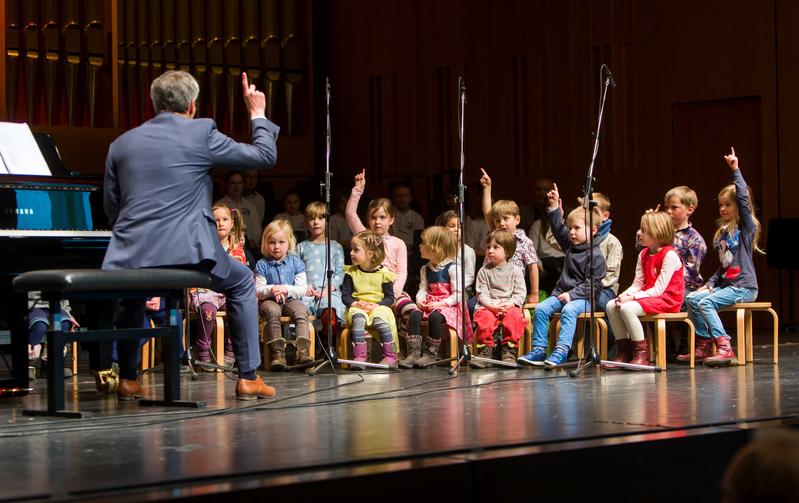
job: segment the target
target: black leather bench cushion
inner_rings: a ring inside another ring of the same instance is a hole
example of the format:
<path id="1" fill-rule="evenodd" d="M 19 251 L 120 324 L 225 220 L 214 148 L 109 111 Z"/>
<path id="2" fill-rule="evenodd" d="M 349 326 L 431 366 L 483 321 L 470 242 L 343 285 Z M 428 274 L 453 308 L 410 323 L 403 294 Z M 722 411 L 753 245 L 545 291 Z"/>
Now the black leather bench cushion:
<path id="1" fill-rule="evenodd" d="M 14 278 L 13 285 L 16 291 L 41 291 L 66 293 L 88 292 L 139 291 L 170 290 L 188 288 L 210 288 L 211 278 L 207 273 L 182 269 L 154 268 L 146 269 L 116 270 L 105 271 L 98 269 L 48 270 L 26 272 Z"/>

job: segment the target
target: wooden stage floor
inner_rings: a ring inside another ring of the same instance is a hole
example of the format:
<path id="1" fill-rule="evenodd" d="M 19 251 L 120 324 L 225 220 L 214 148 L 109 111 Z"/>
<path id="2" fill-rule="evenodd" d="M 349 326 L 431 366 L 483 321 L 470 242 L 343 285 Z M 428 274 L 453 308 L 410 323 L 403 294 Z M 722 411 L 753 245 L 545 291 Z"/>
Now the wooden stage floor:
<path id="1" fill-rule="evenodd" d="M 234 380 L 222 374 L 200 374 L 198 381 L 183 376 L 183 398 L 207 401 L 208 407 L 199 410 L 147 408 L 97 395 L 92 379 L 86 372 L 67 383 L 68 408 L 94 412 L 96 417 L 79 420 L 24 417 L 23 408 L 45 408 L 44 381 L 34 381 L 35 391 L 27 396 L 0 400 L 1 499 L 104 499 L 113 495 L 148 494 L 151 499 L 177 494 L 190 495 L 192 490 L 223 491 L 228 480 L 257 480 L 276 476 L 301 481 L 304 474 L 345 476 L 348 470 L 391 469 L 392 463 L 423 463 L 430 460 L 524 448 L 580 442 L 618 442 L 671 432 L 686 432 L 775 419 L 795 419 L 799 413 L 799 344 L 784 336 L 778 367 L 770 363 L 771 347 L 758 346 L 755 365 L 717 369 L 671 365 L 666 373 L 589 371 L 583 378 L 569 378 L 565 371 L 521 370 L 464 370 L 459 377 L 450 377 L 445 368 L 396 372 L 324 373 L 311 378 L 299 373 L 267 375 L 267 381 L 279 390 L 276 399 L 242 402 L 233 400 Z M 160 374 L 143 376 L 151 396 L 160 395 Z M 159 493 L 165 486 L 174 492 Z"/>

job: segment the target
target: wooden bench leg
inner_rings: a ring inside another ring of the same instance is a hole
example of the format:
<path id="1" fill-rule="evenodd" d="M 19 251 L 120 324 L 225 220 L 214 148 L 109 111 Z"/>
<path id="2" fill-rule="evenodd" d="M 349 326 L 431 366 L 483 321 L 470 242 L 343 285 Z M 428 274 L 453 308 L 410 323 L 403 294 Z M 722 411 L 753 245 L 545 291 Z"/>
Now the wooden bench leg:
<path id="1" fill-rule="evenodd" d="M 660 369 L 665 372 L 667 363 L 666 356 L 666 338 L 667 334 L 666 329 L 666 319 L 658 319 L 656 322 L 656 333 L 657 355 L 657 365 L 662 368 Z"/>
<path id="2" fill-rule="evenodd" d="M 746 310 L 745 317 L 745 350 L 746 352 L 744 356 L 745 358 L 745 363 L 753 363 L 753 332 L 752 334 L 753 327 L 752 323 L 753 319 L 753 312 L 750 310 Z"/>
<path id="3" fill-rule="evenodd" d="M 598 329 L 595 335 L 595 347 L 599 348 L 600 356 L 600 360 L 607 360 L 608 332 L 608 326 L 605 320 L 601 318 L 598 318 L 595 320 L 598 326 Z"/>
<path id="4" fill-rule="evenodd" d="M 778 315 L 774 309 L 770 308 L 769 307 L 768 312 L 772 315 L 773 321 L 773 364 L 778 364 L 778 351 L 779 329 L 779 322 Z"/>
<path id="5" fill-rule="evenodd" d="M 77 376 L 78 370 L 78 342 L 71 342 L 71 367 L 73 376 Z"/>
<path id="6" fill-rule="evenodd" d="M 343 359 L 350 359 L 349 353 L 350 339 L 350 329 L 346 327 L 342 329 L 339 339 L 338 352 L 338 358 Z M 349 366 L 345 364 L 341 364 L 341 368 L 348 368 Z"/>
<path id="7" fill-rule="evenodd" d="M 746 365 L 746 309 L 737 309 L 736 312 L 737 338 L 737 357 L 739 365 Z"/>
<path id="8" fill-rule="evenodd" d="M 224 357 L 225 349 L 225 341 L 224 318 L 216 315 L 214 337 L 214 348 L 217 365 L 225 366 L 225 361 Z"/>
<path id="9" fill-rule="evenodd" d="M 315 346 L 316 336 L 315 329 L 313 321 L 309 321 L 309 336 L 310 340 L 309 349 L 309 355 L 311 359 L 315 360 L 316 350 Z"/>
<path id="10" fill-rule="evenodd" d="M 683 321 L 688 325 L 689 329 L 689 347 L 690 351 L 689 358 L 690 358 L 689 363 L 691 369 L 693 369 L 695 365 L 695 327 L 693 323 L 690 319 L 686 318 Z"/>
<path id="11" fill-rule="evenodd" d="M 449 357 L 454 359 L 450 363 L 450 367 L 454 367 L 457 363 L 457 358 L 459 357 L 458 346 L 458 340 L 457 330 L 450 328 L 449 331 Z"/>

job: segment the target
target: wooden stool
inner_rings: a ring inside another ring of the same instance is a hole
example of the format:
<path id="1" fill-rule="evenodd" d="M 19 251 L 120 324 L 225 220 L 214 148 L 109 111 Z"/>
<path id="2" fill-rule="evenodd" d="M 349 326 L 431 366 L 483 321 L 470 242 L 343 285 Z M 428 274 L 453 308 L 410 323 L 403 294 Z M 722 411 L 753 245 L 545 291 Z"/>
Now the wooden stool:
<path id="1" fill-rule="evenodd" d="M 265 370 L 268 370 L 271 364 L 271 351 L 268 343 L 265 337 L 263 336 L 265 324 L 265 320 L 263 318 L 259 318 L 259 331 L 262 343 L 263 359 L 263 366 Z M 316 319 L 316 317 L 312 315 L 308 315 L 309 327 L 309 337 L 310 339 L 309 354 L 311 358 L 315 358 L 315 342 L 316 338 L 315 333 L 315 328 L 313 323 Z M 285 334 L 288 329 L 290 324 L 294 322 L 293 318 L 286 316 L 281 316 L 280 320 L 285 340 Z"/>
<path id="2" fill-rule="evenodd" d="M 651 315 L 643 315 L 638 317 L 641 322 L 653 322 L 656 328 L 654 333 L 655 343 L 652 344 L 650 334 L 647 330 L 646 335 L 650 339 L 649 345 L 652 349 L 651 360 L 664 371 L 666 370 L 666 336 L 667 338 L 666 325 L 669 322 L 684 322 L 689 328 L 690 368 L 694 368 L 695 362 L 695 353 L 694 349 L 695 345 L 695 328 L 693 323 L 688 317 L 687 312 L 678 312 L 676 313 L 663 313 Z"/>
<path id="3" fill-rule="evenodd" d="M 748 303 L 738 303 L 728 307 L 720 309 L 719 312 L 736 312 L 736 317 L 738 348 L 737 353 L 740 364 L 753 363 L 753 340 L 752 313 L 757 311 L 771 313 L 773 321 L 773 363 L 778 364 L 778 350 L 779 328 L 778 314 L 772 309 L 771 302 L 750 302 Z"/>
<path id="4" fill-rule="evenodd" d="M 604 312 L 595 312 L 594 317 L 595 329 L 594 346 L 599 347 L 600 359 L 607 360 L 607 325 Z M 555 313 L 550 320 L 548 335 L 548 352 L 552 353 L 557 341 L 557 335 L 560 330 L 560 313 Z M 578 358 L 585 358 L 584 341 L 584 332 L 576 329 L 574 337 L 577 342 L 576 346 Z M 580 313 L 577 317 L 577 321 L 586 320 L 590 320 L 590 312 Z"/>

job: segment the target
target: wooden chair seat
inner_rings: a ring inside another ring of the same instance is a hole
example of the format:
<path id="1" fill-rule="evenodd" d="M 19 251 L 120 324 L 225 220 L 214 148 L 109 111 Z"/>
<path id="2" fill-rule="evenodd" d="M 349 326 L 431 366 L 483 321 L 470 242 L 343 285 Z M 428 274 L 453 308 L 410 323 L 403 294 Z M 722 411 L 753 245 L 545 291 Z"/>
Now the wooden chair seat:
<path id="1" fill-rule="evenodd" d="M 694 368 L 695 362 L 695 355 L 694 351 L 695 343 L 695 328 L 693 323 L 688 317 L 687 312 L 678 312 L 676 313 L 663 313 L 651 315 L 643 315 L 638 317 L 641 322 L 652 322 L 655 326 L 654 338 L 655 338 L 654 344 L 651 340 L 651 335 L 647 330 L 646 335 L 650 340 L 648 345 L 652 348 L 651 355 L 651 360 L 665 372 L 667 363 L 666 356 L 666 339 L 667 335 L 666 326 L 668 322 L 683 322 L 688 326 L 689 330 L 690 365 L 690 368 Z"/>
<path id="2" fill-rule="evenodd" d="M 736 318 L 737 335 L 738 345 L 738 357 L 742 364 L 754 362 L 754 355 L 752 317 L 752 312 L 767 312 L 771 314 L 773 322 L 773 363 L 778 364 L 779 321 L 777 312 L 772 308 L 771 302 L 750 302 L 746 303 L 738 303 L 728 307 L 720 309 L 719 312 L 736 312 Z"/>

